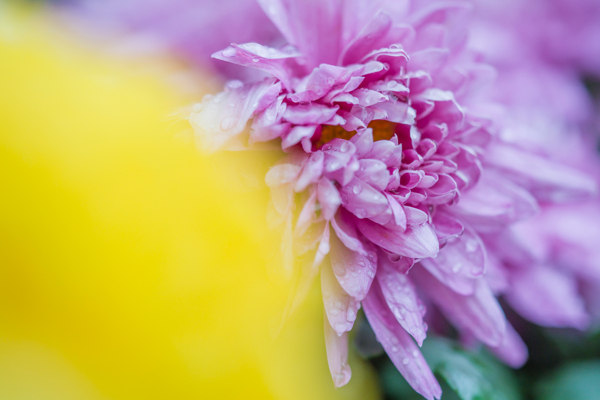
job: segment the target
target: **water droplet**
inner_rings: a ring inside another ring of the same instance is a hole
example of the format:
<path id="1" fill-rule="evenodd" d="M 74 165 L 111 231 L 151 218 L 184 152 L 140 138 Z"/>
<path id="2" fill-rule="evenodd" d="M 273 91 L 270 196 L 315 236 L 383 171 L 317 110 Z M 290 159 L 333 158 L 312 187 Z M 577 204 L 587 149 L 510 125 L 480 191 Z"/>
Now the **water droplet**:
<path id="1" fill-rule="evenodd" d="M 402 361 L 403 365 L 407 365 L 410 361 L 408 357 L 405 357 Z"/>
<path id="2" fill-rule="evenodd" d="M 357 195 L 361 193 L 362 189 L 362 186 L 357 184 L 353 188 L 353 193 Z"/>
<path id="3" fill-rule="evenodd" d="M 257 58 L 253 58 L 252 61 L 255 63 L 257 63 L 261 60 Z"/>
<path id="4" fill-rule="evenodd" d="M 234 128 L 239 120 L 238 117 L 234 116 L 228 116 L 221 121 L 220 126 L 223 131 L 228 131 Z"/>
<path id="5" fill-rule="evenodd" d="M 237 52 L 236 51 L 234 48 L 230 47 L 228 47 L 222 52 L 225 57 L 231 57 L 235 56 Z"/>
<path id="6" fill-rule="evenodd" d="M 356 319 L 356 312 L 352 309 L 348 309 L 346 317 L 347 321 L 352 322 Z"/>
<path id="7" fill-rule="evenodd" d="M 346 274 L 346 270 L 345 269 L 341 263 L 334 263 L 333 266 L 334 273 L 338 276 L 343 276 Z"/>
<path id="8" fill-rule="evenodd" d="M 475 240 L 468 240 L 465 245 L 467 252 L 473 252 L 477 250 L 478 246 L 478 242 Z"/>

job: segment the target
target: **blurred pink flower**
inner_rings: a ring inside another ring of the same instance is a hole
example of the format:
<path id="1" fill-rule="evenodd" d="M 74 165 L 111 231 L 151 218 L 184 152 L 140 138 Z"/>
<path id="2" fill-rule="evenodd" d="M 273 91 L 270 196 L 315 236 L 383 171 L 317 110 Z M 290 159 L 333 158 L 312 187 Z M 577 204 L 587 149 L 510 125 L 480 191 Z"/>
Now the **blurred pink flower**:
<path id="1" fill-rule="evenodd" d="M 494 43 L 496 55 L 505 58 L 512 57 L 516 61 L 521 56 L 537 58 L 543 62 L 578 73 L 600 76 L 600 44 L 597 39 L 600 35 L 600 3 L 595 0 L 511 0 L 500 2 L 489 0 L 473 0 L 479 20 L 481 37 L 474 39 L 481 42 Z M 513 48 L 510 43 L 518 43 L 517 47 Z"/>

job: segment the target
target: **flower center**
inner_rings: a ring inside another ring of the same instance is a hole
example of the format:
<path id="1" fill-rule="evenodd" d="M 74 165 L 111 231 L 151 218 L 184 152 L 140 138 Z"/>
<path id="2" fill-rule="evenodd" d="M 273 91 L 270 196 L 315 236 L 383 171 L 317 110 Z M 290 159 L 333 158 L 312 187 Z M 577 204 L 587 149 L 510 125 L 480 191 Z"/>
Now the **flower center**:
<path id="1" fill-rule="evenodd" d="M 336 138 L 339 138 L 347 140 L 351 139 L 357 132 L 355 131 L 345 131 L 341 126 L 326 125 L 322 125 L 321 134 L 320 139 L 315 144 L 316 148 L 320 148 L 325 144 Z M 381 120 L 373 120 L 367 126 L 373 130 L 373 137 L 374 141 L 383 140 L 390 140 L 394 135 L 397 124 L 389 121 Z"/>

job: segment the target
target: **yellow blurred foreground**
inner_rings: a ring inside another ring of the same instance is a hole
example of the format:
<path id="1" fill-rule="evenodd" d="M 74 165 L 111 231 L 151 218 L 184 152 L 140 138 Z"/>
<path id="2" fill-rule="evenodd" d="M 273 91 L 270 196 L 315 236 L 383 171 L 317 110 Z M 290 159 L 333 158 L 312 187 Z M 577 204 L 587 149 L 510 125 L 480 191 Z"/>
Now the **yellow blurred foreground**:
<path id="1" fill-rule="evenodd" d="M 265 228 L 266 193 L 261 191 L 235 193 L 226 189 L 236 185 L 235 162 L 201 157 L 192 143 L 175 138 L 161 118 L 188 102 L 154 76 L 137 73 L 133 67 L 103 59 L 65 42 L 36 16 L 16 14 L 3 9 L 0 25 L 0 350 L 0 398 L 13 400 L 80 399 L 378 399 L 375 376 L 360 360 L 350 359 L 354 374 L 350 385 L 335 391 L 327 366 L 324 344 L 320 293 L 316 286 L 301 311 L 288 322 L 275 340 L 269 331 L 287 301 L 288 287 L 267 274 L 267 265 L 276 263 L 280 240 Z M 260 159 L 235 161 L 253 167 L 261 163 Z"/>

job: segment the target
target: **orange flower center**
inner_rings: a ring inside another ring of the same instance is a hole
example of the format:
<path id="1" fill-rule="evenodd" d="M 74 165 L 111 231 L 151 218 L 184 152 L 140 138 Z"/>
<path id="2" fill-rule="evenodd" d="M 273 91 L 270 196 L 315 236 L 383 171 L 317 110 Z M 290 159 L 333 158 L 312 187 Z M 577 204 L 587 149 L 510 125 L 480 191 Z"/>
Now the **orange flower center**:
<path id="1" fill-rule="evenodd" d="M 354 136 L 357 132 L 355 131 L 345 131 L 341 126 L 322 125 L 321 135 L 320 138 L 316 144 L 316 148 L 320 148 L 325 144 L 336 138 L 348 140 Z M 373 130 L 373 137 L 374 141 L 383 140 L 390 140 L 394 135 L 397 124 L 389 121 L 381 120 L 374 120 L 369 123 L 368 127 Z"/>

